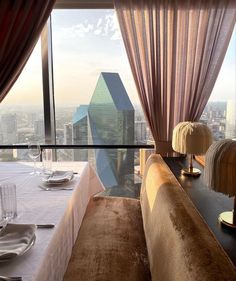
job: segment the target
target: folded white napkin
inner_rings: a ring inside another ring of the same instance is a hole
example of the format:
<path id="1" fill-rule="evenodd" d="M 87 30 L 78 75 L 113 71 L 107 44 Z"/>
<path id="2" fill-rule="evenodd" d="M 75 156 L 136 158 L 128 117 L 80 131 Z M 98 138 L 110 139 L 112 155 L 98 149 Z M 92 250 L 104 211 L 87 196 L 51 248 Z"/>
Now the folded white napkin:
<path id="1" fill-rule="evenodd" d="M 62 183 L 70 181 L 73 177 L 73 171 L 54 171 L 53 174 L 48 177 L 48 178 L 42 180 L 46 183 L 51 183 L 49 184 L 56 183 L 54 184 L 58 183 Z"/>
<path id="2" fill-rule="evenodd" d="M 4 229 L 0 231 L 0 260 L 10 259 L 23 253 L 26 249 L 31 243 L 35 236 L 36 225 L 32 224 L 7 224 L 7 225 Z"/>

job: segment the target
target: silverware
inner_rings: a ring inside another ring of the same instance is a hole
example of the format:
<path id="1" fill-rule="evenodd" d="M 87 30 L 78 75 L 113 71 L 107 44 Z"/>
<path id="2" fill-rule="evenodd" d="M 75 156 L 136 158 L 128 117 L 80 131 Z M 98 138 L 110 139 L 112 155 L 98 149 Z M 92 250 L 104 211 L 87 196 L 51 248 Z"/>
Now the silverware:
<path id="1" fill-rule="evenodd" d="M 46 229 L 50 228 L 54 228 L 55 226 L 55 224 L 50 223 L 48 224 L 36 224 L 37 228 L 43 229 L 41 228 L 48 228 Z M 0 226 L 0 231 L 5 228 L 7 224 L 3 225 Z M 0 280 L 1 281 L 1 278 Z"/>
<path id="2" fill-rule="evenodd" d="M 12 277 L 0 276 L 0 281 L 21 281 L 22 279 L 22 277 Z"/>
<path id="3" fill-rule="evenodd" d="M 37 186 L 43 190 L 48 191 L 52 191 L 67 190 L 73 190 L 73 187 L 48 187 L 50 186 L 46 187 L 48 186 L 39 185 Z"/>
<path id="4" fill-rule="evenodd" d="M 37 228 L 54 228 L 55 226 L 55 224 L 36 224 Z"/>

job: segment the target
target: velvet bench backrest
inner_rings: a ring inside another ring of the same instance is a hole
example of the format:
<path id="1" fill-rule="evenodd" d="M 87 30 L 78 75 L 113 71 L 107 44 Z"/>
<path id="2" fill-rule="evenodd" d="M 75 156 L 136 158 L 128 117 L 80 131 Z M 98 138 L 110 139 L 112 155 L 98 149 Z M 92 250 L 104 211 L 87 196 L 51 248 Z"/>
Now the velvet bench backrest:
<path id="1" fill-rule="evenodd" d="M 160 155 L 154 154 L 149 157 L 146 166 L 140 196 L 144 230 L 148 252 L 152 281 L 195 281 L 236 280 L 236 272 L 235 268 L 222 248 L 218 243 L 215 238 L 194 206 Z"/>

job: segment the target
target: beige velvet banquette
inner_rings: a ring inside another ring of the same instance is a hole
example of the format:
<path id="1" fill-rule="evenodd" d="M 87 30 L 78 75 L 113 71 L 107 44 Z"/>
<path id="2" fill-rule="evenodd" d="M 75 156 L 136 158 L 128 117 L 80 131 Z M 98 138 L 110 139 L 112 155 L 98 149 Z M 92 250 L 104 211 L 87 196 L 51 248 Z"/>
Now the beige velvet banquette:
<path id="1" fill-rule="evenodd" d="M 106 197 L 96 197 L 92 198 L 87 208 L 85 216 L 74 247 L 67 271 L 64 277 L 64 281 L 142 281 L 146 280 L 161 281 L 217 281 L 236 280 L 236 271 L 234 266 L 209 229 L 160 155 L 150 155 L 145 168 L 145 173 L 141 189 L 140 200 L 124 198 Z"/>

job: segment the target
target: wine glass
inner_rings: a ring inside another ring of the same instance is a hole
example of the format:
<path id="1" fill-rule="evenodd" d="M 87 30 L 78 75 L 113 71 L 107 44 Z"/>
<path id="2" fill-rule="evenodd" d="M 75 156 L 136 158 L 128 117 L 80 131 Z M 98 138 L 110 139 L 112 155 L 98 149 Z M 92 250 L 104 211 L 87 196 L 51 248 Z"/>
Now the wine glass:
<path id="1" fill-rule="evenodd" d="M 36 159 L 40 156 L 41 152 L 40 145 L 38 144 L 29 144 L 28 147 L 28 154 L 30 158 L 34 161 L 34 171 L 29 174 L 34 175 L 36 175 L 37 174 L 36 169 Z"/>

